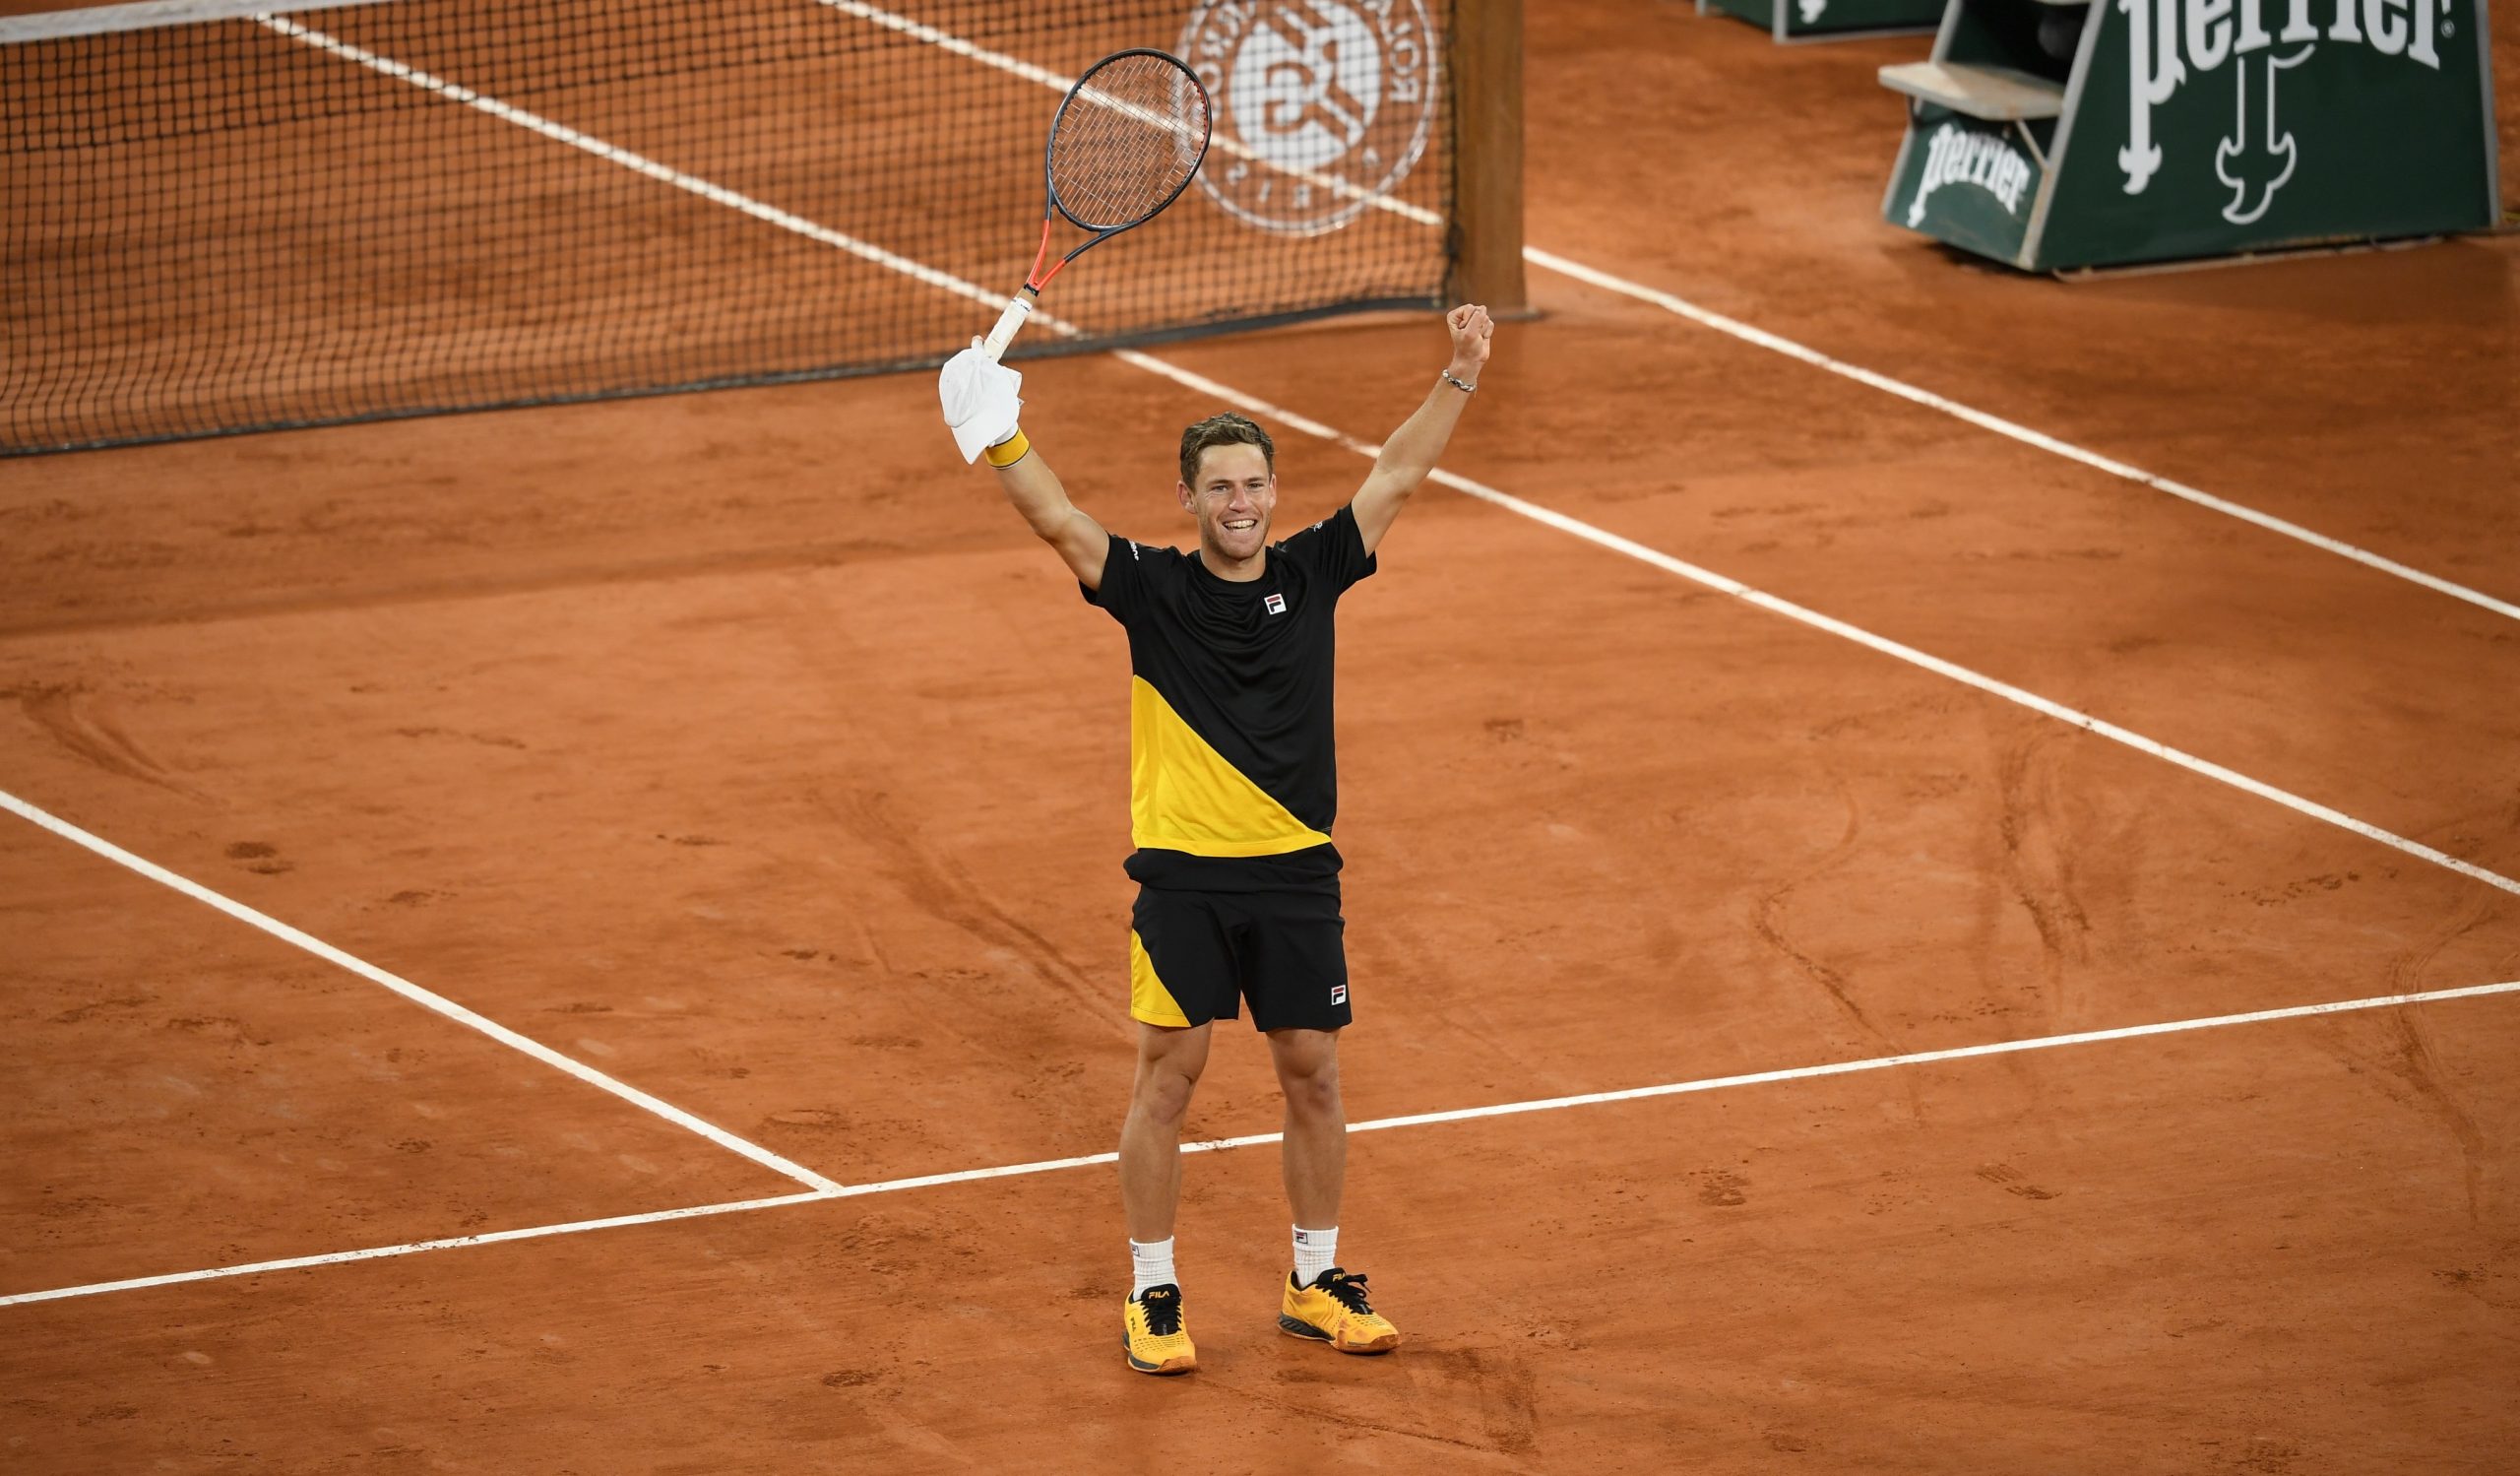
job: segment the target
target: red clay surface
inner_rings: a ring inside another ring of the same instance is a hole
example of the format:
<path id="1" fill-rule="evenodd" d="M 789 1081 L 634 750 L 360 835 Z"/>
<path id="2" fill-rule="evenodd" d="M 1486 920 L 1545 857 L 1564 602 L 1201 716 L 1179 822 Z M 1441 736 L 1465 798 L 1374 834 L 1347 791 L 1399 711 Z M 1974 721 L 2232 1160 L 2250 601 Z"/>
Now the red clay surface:
<path id="1" fill-rule="evenodd" d="M 2520 1352 L 2520 1005 L 2498 996 L 1357 1135 L 1344 1244 L 1412 1342 L 1389 1360 L 1342 1360 L 1271 1326 L 1285 1219 L 1270 1148 L 1193 1158 L 1180 1243 L 1202 1371 L 1165 1382 L 1128 1376 L 1110 1344 L 1126 1269 L 1109 1171 L 1098 1167 L 0 1309 L 0 1445 L 12 1470 L 1010 1470 L 2507 1472 Z M 926 381 L 906 378 L 360 427 L 11 463 L 0 509 L 0 788 L 847 1184 L 1104 1152 L 1126 1090 L 1123 649 L 985 482 L 951 463 Z M 1480 503 L 1428 488 L 1343 622 L 1343 825 L 1359 1016 L 1346 1076 L 1355 1120 L 2520 978 L 2520 897 Z M 2520 874 L 2520 624 L 1537 271 L 1538 322 L 1511 326 L 1447 464 L 1461 473 L 2096 715 L 2506 875 Z M 1679 8 L 1587 4 L 1533 20 L 1531 240 L 2472 586 L 2520 600 L 2510 389 L 2520 378 L 2520 253 L 2508 236 L 2406 252 L 2069 287 L 1984 272 L 1877 223 L 1898 113 L 1869 74 L 1915 42 L 1790 48 Z M 782 1178 L 14 819 L 0 819 L 11 1123 L 0 1294 L 785 1192 Z M 1113 359 L 1035 365 L 1027 418 L 1084 505 L 1120 531 L 1170 540 L 1168 444 L 1210 402 Z M 1166 358 L 1367 438 L 1401 417 L 1440 360 L 1431 323 L 1380 322 L 1182 348 Z M 1229 1027 L 1191 1123 L 1200 1137 L 1276 1127 L 1263 1052 Z M 1282 529 L 1335 507 L 1364 463 L 1287 431 Z M 1639 123 L 1687 147 L 1620 150 Z"/>

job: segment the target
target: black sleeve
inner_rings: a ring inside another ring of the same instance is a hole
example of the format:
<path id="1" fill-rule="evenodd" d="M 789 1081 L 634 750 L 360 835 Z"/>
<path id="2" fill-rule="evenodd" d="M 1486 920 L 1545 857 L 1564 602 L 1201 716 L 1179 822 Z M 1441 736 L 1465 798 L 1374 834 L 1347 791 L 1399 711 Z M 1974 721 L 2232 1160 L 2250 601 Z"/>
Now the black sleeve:
<path id="1" fill-rule="evenodd" d="M 1102 609 L 1125 628 L 1137 614 L 1145 601 L 1150 581 L 1156 572 L 1156 561 L 1172 550 L 1150 548 L 1111 534 L 1108 544 L 1099 589 L 1089 589 L 1079 582 L 1080 593 L 1087 603 Z"/>
<path id="2" fill-rule="evenodd" d="M 1330 517 L 1295 534 L 1280 546 L 1286 556 L 1304 565 L 1335 595 L 1377 571 L 1377 558 L 1365 550 L 1352 505 L 1344 505 Z"/>

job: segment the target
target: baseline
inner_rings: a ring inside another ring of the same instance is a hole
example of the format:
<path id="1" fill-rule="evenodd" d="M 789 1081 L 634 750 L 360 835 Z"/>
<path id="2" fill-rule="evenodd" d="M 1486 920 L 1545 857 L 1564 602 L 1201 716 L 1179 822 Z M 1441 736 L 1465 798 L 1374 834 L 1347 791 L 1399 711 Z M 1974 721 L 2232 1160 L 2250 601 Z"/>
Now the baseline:
<path id="1" fill-rule="evenodd" d="M 2520 980 L 2153 1023 L 1532 1100 L 1392 1117 L 1348 1124 L 1350 1133 L 1396 1129 L 1706 1092 L 2329 1015 L 2517 994 Z M 898 1179 L 770 1197 L 557 1224 L 0 1296 L 0 1307 L 5 1307 L 651 1224 L 1114 1164 L 1116 1152 L 1085 1155 Z M 1181 1144 L 1181 1152 L 1218 1152 L 1281 1142 L 1283 1133 L 1272 1132 Z"/>

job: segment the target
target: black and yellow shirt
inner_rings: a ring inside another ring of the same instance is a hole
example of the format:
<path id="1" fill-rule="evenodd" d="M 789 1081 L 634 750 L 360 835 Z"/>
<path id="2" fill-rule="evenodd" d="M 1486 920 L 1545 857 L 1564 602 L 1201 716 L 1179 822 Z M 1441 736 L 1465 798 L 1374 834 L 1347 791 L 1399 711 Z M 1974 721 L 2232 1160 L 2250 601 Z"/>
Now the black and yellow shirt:
<path id="1" fill-rule="evenodd" d="M 1228 891 L 1334 887 L 1341 862 L 1330 835 L 1337 808 L 1333 699 L 1335 604 L 1351 585 L 1375 571 L 1351 508 L 1270 546 L 1260 579 L 1230 582 L 1210 572 L 1196 555 L 1111 537 L 1099 591 L 1085 591 L 1086 600 L 1107 610 L 1127 630 L 1132 666 L 1131 877 L 1151 887 Z"/>

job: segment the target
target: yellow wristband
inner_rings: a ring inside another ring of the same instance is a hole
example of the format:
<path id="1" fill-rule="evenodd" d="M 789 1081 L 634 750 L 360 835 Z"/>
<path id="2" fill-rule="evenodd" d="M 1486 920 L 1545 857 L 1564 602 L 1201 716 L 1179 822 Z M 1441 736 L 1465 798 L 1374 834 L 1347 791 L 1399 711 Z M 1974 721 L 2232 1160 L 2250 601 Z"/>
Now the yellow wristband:
<path id="1" fill-rule="evenodd" d="M 986 448 L 984 454 L 991 467 L 1002 468 L 1010 466 L 1021 460 L 1031 449 L 1028 437 L 1019 427 L 1011 437 L 996 445 Z"/>

